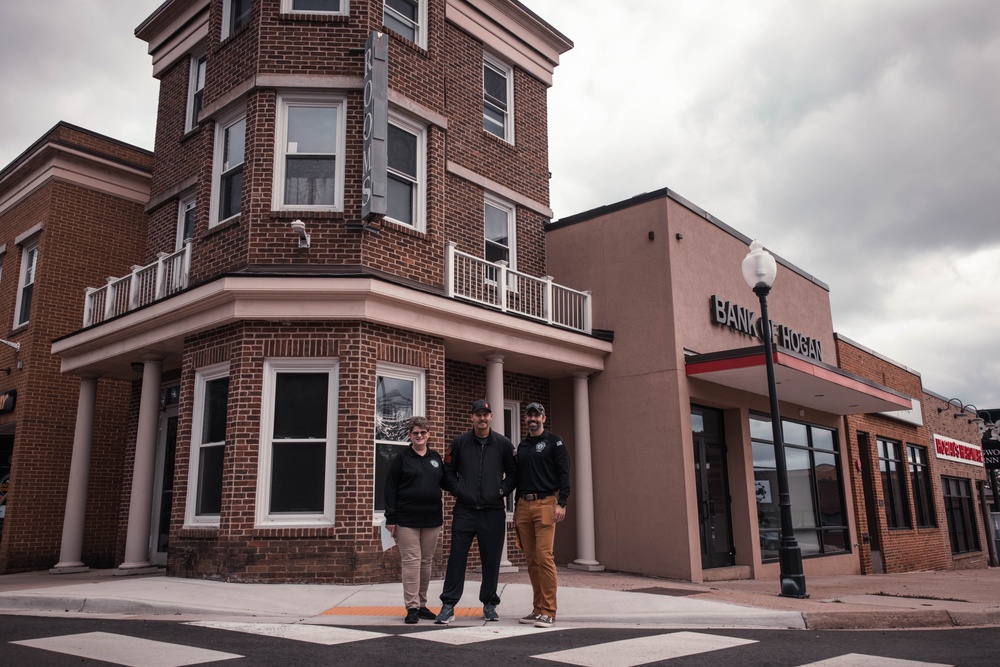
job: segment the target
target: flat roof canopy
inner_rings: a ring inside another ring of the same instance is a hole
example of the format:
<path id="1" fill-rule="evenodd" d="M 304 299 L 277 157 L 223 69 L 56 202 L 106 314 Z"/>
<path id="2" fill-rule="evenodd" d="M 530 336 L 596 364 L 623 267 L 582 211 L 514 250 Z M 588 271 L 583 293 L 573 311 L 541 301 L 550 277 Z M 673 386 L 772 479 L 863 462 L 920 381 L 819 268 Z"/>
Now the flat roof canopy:
<path id="1" fill-rule="evenodd" d="M 779 400 L 838 415 L 877 413 L 912 408 L 911 398 L 898 392 L 837 368 L 782 349 L 775 349 L 773 353 L 776 386 Z M 768 395 L 765 352 L 762 345 L 713 353 L 689 356 L 686 360 L 686 374 L 690 377 L 764 396 Z"/>

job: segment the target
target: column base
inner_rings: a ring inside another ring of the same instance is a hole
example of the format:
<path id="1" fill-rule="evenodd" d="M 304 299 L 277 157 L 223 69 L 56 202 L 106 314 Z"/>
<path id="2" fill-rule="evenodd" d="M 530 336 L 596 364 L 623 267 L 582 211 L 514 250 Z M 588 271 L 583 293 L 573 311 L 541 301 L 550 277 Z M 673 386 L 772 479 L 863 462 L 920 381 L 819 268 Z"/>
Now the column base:
<path id="1" fill-rule="evenodd" d="M 153 574 L 161 572 L 165 568 L 161 568 L 150 563 L 136 563 L 134 564 L 123 564 L 113 571 L 113 576 L 129 576 L 147 574 Z"/>
<path id="2" fill-rule="evenodd" d="M 596 561 L 584 560 L 575 560 L 566 566 L 570 569 L 585 571 L 590 572 L 604 571 L 605 567 Z"/>
<path id="3" fill-rule="evenodd" d="M 91 569 L 81 562 L 76 562 L 74 563 L 57 563 L 53 568 L 49 569 L 49 574 L 65 574 L 87 572 Z"/>

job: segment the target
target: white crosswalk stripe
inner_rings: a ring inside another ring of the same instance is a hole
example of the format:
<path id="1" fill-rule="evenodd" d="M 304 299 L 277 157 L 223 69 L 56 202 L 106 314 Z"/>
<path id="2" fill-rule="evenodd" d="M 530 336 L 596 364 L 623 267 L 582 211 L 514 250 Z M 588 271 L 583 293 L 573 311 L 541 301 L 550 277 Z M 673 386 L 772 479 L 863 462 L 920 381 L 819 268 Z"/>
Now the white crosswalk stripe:
<path id="1" fill-rule="evenodd" d="M 954 667 L 951 665 L 890 658 L 852 653 L 843 655 L 802 666 L 800 667 Z"/>
<path id="2" fill-rule="evenodd" d="M 104 632 L 85 633 L 11 642 L 24 646 L 131 667 L 180 667 L 245 657 L 241 655 Z"/>
<path id="3" fill-rule="evenodd" d="M 508 626 L 490 625 L 486 626 L 473 626 L 455 627 L 427 632 L 413 633 L 405 635 L 410 638 L 436 642 L 451 645 L 462 645 L 526 635 L 549 632 L 558 628 L 536 628 L 524 625 Z"/>
<path id="4" fill-rule="evenodd" d="M 690 632 L 678 632 L 619 641 L 536 655 L 531 657 L 586 667 L 632 667 L 658 661 L 757 643 L 753 640 Z"/>
<path id="5" fill-rule="evenodd" d="M 391 636 L 385 633 L 357 630 L 332 626 L 268 623 L 199 621 L 186 624 L 190 625 L 220 629 L 326 645 L 334 645 Z"/>

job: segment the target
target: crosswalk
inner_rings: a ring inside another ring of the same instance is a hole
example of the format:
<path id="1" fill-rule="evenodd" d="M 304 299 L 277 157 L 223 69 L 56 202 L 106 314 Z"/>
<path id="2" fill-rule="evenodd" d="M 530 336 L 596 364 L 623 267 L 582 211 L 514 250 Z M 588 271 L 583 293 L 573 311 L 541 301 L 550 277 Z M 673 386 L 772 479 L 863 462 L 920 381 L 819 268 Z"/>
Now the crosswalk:
<path id="1" fill-rule="evenodd" d="M 534 654 L 529 657 L 555 664 L 574 665 L 581 667 L 637 667 L 654 663 L 667 665 L 675 658 L 710 653 L 718 655 L 718 664 L 727 664 L 726 651 L 759 644 L 758 640 L 692 631 L 664 631 L 656 634 L 614 641 L 591 643 L 589 632 L 576 633 L 579 645 L 561 650 Z M 509 640 L 570 628 L 553 628 L 539 629 L 522 625 L 492 624 L 438 628 L 402 633 L 368 630 L 326 625 L 198 621 L 186 625 L 333 647 L 363 642 L 377 642 L 393 637 L 452 646 Z M 244 655 L 108 632 L 88 632 L 9 642 L 24 647 L 133 667 L 184 667 L 212 662 L 230 661 L 235 666 Z M 845 654 L 805 664 L 798 667 L 952 667 L 944 664 L 897 659 L 854 653 Z"/>

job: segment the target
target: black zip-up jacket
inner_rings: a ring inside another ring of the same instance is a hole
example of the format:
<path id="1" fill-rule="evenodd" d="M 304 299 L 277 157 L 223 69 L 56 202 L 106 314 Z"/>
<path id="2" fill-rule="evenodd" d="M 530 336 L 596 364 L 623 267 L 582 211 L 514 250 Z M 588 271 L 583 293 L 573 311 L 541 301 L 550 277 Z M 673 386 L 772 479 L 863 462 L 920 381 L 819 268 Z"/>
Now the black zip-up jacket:
<path id="1" fill-rule="evenodd" d="M 419 455 L 410 446 L 398 454 L 391 462 L 387 473 L 384 494 L 386 525 L 397 525 L 409 528 L 429 528 L 443 525 L 442 495 L 441 491 L 444 481 L 444 467 L 440 454 L 429 448 L 423 456 Z"/>
<path id="2" fill-rule="evenodd" d="M 517 472 L 513 443 L 507 438 L 491 430 L 485 445 L 481 446 L 472 429 L 456 437 L 451 443 L 445 456 L 445 487 L 455 495 L 457 503 L 476 509 L 504 507 L 504 497 L 513 492 L 517 485 Z"/>
<path id="3" fill-rule="evenodd" d="M 517 450 L 518 483 L 517 494 L 518 499 L 525 493 L 539 493 L 558 494 L 558 505 L 565 508 L 570 494 L 570 459 L 562 438 L 546 430 L 538 436 L 529 436 L 523 439 Z"/>

